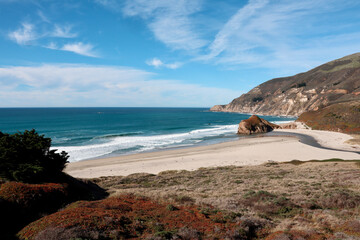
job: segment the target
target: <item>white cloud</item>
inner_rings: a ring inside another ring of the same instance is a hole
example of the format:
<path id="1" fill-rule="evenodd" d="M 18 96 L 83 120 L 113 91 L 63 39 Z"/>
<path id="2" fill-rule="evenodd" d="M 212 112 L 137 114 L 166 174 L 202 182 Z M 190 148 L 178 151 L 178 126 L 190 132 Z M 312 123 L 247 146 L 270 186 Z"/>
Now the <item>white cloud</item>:
<path id="1" fill-rule="evenodd" d="M 266 68 L 277 69 L 278 74 L 291 74 L 308 69 L 326 61 L 358 51 L 360 43 L 359 30 L 358 32 L 356 22 L 351 23 L 347 20 L 334 22 L 334 15 L 341 11 L 351 9 L 354 5 L 360 6 L 358 1 L 350 0 L 345 3 L 334 0 L 309 0 L 297 1 L 281 0 L 277 1 L 263 0 L 249 0 L 247 4 L 241 7 L 221 26 L 211 42 L 200 50 L 193 60 L 213 64 L 219 64 L 233 70 L 238 66 L 252 68 Z M 354 38 L 346 38 L 342 32 L 344 28 L 350 29 L 351 25 L 353 30 L 349 30 Z"/>
<path id="2" fill-rule="evenodd" d="M 91 44 L 86 44 L 81 42 L 71 43 L 66 44 L 62 46 L 60 46 L 54 42 L 51 42 L 47 44 L 42 46 L 42 47 L 54 50 L 58 50 L 72 52 L 81 55 L 91 57 L 99 57 L 97 53 L 94 50 L 94 46 Z"/>
<path id="3" fill-rule="evenodd" d="M 68 51 L 76 53 L 82 55 L 92 57 L 98 57 L 98 55 L 94 52 L 93 48 L 95 47 L 91 44 L 87 44 L 80 42 L 76 42 L 78 43 L 72 43 L 66 44 L 58 50 Z"/>
<path id="4" fill-rule="evenodd" d="M 36 32 L 33 25 L 29 23 L 22 23 L 22 26 L 16 30 L 8 34 L 9 38 L 17 43 L 17 44 L 22 45 L 26 45 L 35 40 L 39 38 L 39 36 Z"/>
<path id="5" fill-rule="evenodd" d="M 24 21 L 18 29 L 8 33 L 8 37 L 15 42 L 20 45 L 37 45 L 36 40 L 38 40 L 45 39 L 50 37 L 55 38 L 73 38 L 77 36 L 77 33 L 71 32 L 72 28 L 70 25 L 63 25 L 55 24 L 52 31 L 37 31 L 35 25 Z"/>
<path id="6" fill-rule="evenodd" d="M 251 0 L 228 3 L 230 10 L 239 8 L 235 11 L 219 11 L 219 15 L 214 15 L 214 8 L 208 8 L 211 3 L 200 0 L 155 0 L 151 1 L 143 0 L 126 0 L 122 8 L 122 13 L 129 17 L 138 17 L 143 19 L 156 38 L 172 49 L 183 50 L 196 61 L 200 61 L 212 64 L 219 64 L 228 68 L 233 68 L 237 66 L 246 67 L 258 67 L 282 69 L 288 70 L 292 73 L 304 70 L 322 62 L 339 56 L 358 51 L 360 38 L 348 39 L 342 44 L 332 44 L 329 39 L 330 38 L 339 43 L 344 39 L 343 35 L 345 31 L 358 37 L 358 21 L 349 21 L 344 12 L 349 12 L 355 6 L 360 6 L 359 1 L 353 0 L 346 1 L 328 0 L 304 0 L 300 1 L 284 0 L 275 1 L 265 0 Z M 226 12 L 233 13 L 227 17 Z M 213 29 L 207 32 L 203 29 Z M 342 52 L 345 48 L 349 51 Z M 350 19 L 356 19 L 355 15 Z M 104 1 L 108 3 L 112 0 Z"/>
<path id="7" fill-rule="evenodd" d="M 154 58 L 150 60 L 145 61 L 147 62 L 145 63 L 151 66 L 158 67 L 156 68 L 163 66 L 164 64 L 160 59 Z"/>
<path id="8" fill-rule="evenodd" d="M 113 10 L 118 11 L 119 10 L 121 6 L 119 2 L 120 1 L 114 0 L 93 0 L 97 3 L 104 6 L 105 7 L 110 8 L 108 9 Z"/>
<path id="9" fill-rule="evenodd" d="M 51 43 L 47 43 L 49 44 L 42 46 L 49 49 L 58 50 L 59 50 L 59 49 L 56 43 L 53 42 L 49 42 Z"/>
<path id="10" fill-rule="evenodd" d="M 50 33 L 51 38 L 52 37 L 65 38 L 75 38 L 77 35 L 77 33 L 71 32 L 72 28 L 71 26 L 67 25 L 62 26 L 60 25 L 55 25 L 54 28 L 53 32 Z"/>
<path id="11" fill-rule="evenodd" d="M 231 100 L 234 96 L 239 96 L 241 92 L 220 88 L 209 87 L 172 80 L 156 79 L 153 73 L 137 69 L 125 67 L 95 66 L 85 65 L 44 65 L 40 66 L 4 67 L 0 69 L 0 107 L 29 106 L 165 106 L 171 106 L 176 107 L 185 106 L 211 106 L 222 102 L 225 103 Z M 19 90 L 18 86 L 28 86 L 27 90 Z"/>
<path id="12" fill-rule="evenodd" d="M 51 23 L 51 22 L 48 18 L 42 11 L 38 10 L 37 15 L 38 13 L 38 15 L 42 21 L 47 23 Z"/>
<path id="13" fill-rule="evenodd" d="M 153 67 L 157 68 L 163 67 L 171 69 L 176 69 L 182 66 L 183 64 L 179 62 L 169 63 L 165 63 L 159 59 L 158 58 L 154 58 L 149 60 L 148 61 L 147 59 L 146 64 L 150 66 L 155 66 Z"/>
<path id="14" fill-rule="evenodd" d="M 91 44 L 86 44 L 81 42 L 71 43 L 66 43 L 60 48 L 56 42 L 57 38 L 75 38 L 78 34 L 72 31 L 72 26 L 68 25 L 52 24 L 46 17 L 43 13 L 39 11 L 38 13 L 44 21 L 48 24 L 42 27 L 42 31 L 37 30 L 34 24 L 28 23 L 22 23 L 21 27 L 14 31 L 8 33 L 8 37 L 13 41 L 20 45 L 29 45 L 47 48 L 49 49 L 58 50 L 69 51 L 78 54 L 91 57 L 95 57 L 99 56 L 94 52 L 94 46 Z"/>
<path id="15" fill-rule="evenodd" d="M 201 38 L 200 34 L 194 27 L 194 23 L 191 19 L 191 15 L 199 11 L 201 4 L 201 0 L 184 0 L 180 1 L 176 0 L 154 0 L 150 1 L 144 0 L 127 0 L 123 9 L 124 16 L 140 17 L 146 20 L 148 24 L 148 26 L 154 34 L 157 39 L 172 48 L 177 49 L 182 49 L 191 51 L 196 50 L 206 45 L 207 41 Z"/>
<path id="16" fill-rule="evenodd" d="M 209 58 L 216 57 L 232 45 L 234 44 L 239 48 L 243 50 L 250 48 L 256 47 L 256 41 L 252 44 L 246 43 L 245 41 L 241 41 L 237 43 L 234 43 L 240 38 L 244 38 L 248 37 L 242 31 L 247 23 L 247 20 L 253 16 L 259 11 L 267 5 L 269 1 L 267 0 L 252 0 L 242 8 L 238 10 L 236 14 L 231 17 L 230 19 L 217 34 L 214 40 L 209 47 L 210 51 Z M 233 37 L 234 39 L 230 39 Z"/>

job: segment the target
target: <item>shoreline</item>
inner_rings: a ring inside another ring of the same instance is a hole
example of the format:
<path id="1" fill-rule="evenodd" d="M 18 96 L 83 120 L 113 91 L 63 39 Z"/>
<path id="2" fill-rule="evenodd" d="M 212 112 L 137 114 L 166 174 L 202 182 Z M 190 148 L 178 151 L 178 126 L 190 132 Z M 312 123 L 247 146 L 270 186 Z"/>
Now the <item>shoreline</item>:
<path id="1" fill-rule="evenodd" d="M 202 167 L 216 167 L 232 165 L 240 166 L 251 165 L 257 165 L 271 161 L 282 162 L 282 161 L 301 160 L 305 161 L 315 159 L 320 160 L 332 158 L 340 158 L 345 160 L 360 159 L 360 146 L 355 146 L 344 143 L 348 140 L 353 138 L 349 135 L 335 132 L 301 129 L 282 129 L 273 131 L 274 134 L 279 133 L 286 135 L 268 136 L 262 136 L 247 138 L 241 138 L 237 140 L 209 145 L 184 148 L 127 155 L 105 158 L 85 160 L 69 163 L 65 170 L 65 172 L 75 177 L 84 178 L 92 178 L 104 176 L 123 176 L 135 173 L 145 172 L 155 174 L 163 171 L 174 170 L 195 170 Z M 316 140 L 320 147 L 316 147 L 305 143 L 300 142 L 299 137 L 293 136 L 287 136 L 286 134 L 301 134 L 312 138 Z"/>

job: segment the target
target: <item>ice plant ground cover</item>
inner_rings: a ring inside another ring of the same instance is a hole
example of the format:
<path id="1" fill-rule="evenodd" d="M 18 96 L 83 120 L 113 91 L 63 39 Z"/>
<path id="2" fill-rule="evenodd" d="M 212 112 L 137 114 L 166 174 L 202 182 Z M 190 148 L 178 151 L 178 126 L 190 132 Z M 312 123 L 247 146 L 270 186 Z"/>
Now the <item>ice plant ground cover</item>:
<path id="1" fill-rule="evenodd" d="M 233 214 L 227 214 L 211 207 L 206 208 L 194 205 L 188 206 L 175 205 L 168 203 L 159 203 L 148 198 L 140 197 L 133 195 L 123 195 L 121 196 L 108 198 L 104 200 L 94 201 L 82 201 L 76 202 L 70 205 L 63 210 L 32 223 L 19 232 L 20 239 L 45 239 L 50 236 L 65 240 L 65 237 L 74 238 L 108 239 L 137 238 L 143 239 L 147 237 L 157 237 L 169 239 L 173 237 L 180 239 L 188 239 L 204 237 L 205 239 L 220 238 L 225 236 L 229 236 L 252 234 L 244 231 L 240 221 L 236 221 L 237 216 Z"/>

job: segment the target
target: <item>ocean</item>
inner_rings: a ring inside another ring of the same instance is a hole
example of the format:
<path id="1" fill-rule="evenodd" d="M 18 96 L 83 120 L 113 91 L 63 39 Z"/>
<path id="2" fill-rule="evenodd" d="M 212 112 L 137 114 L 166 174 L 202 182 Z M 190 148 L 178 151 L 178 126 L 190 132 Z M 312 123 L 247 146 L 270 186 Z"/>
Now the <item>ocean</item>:
<path id="1" fill-rule="evenodd" d="M 241 137 L 236 134 L 238 123 L 251 115 L 234 113 L 210 112 L 208 108 L 98 108 L 93 108 L 0 108 L 0 131 L 7 133 L 15 133 L 19 131 L 34 129 L 39 133 L 51 138 L 53 149 L 68 152 L 70 156 L 69 161 L 74 161 L 144 152 L 211 144 L 235 140 Z M 291 121 L 295 118 L 290 118 L 271 116 L 263 116 L 267 121 L 278 123 Z"/>

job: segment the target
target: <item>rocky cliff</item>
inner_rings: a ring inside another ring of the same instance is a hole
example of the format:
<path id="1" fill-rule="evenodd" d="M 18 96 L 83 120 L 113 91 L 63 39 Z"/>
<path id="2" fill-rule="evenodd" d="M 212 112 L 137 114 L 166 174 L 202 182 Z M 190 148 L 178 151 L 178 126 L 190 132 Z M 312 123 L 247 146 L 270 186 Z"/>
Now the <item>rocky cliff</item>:
<path id="1" fill-rule="evenodd" d="M 211 108 L 210 111 L 239 112 L 266 115 L 298 116 L 304 112 L 313 110 L 315 111 L 322 107 L 341 102 L 346 102 L 360 99 L 360 53 L 356 53 L 327 63 L 313 69 L 307 72 L 298 74 L 294 76 L 273 79 L 262 84 L 254 88 L 247 93 L 242 95 L 226 105 L 217 105 Z"/>

